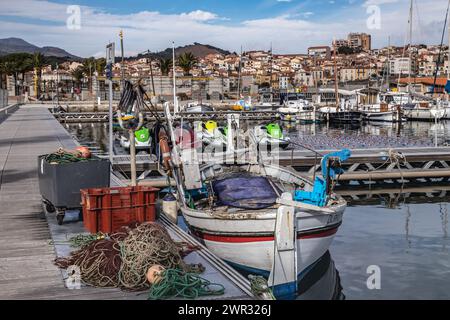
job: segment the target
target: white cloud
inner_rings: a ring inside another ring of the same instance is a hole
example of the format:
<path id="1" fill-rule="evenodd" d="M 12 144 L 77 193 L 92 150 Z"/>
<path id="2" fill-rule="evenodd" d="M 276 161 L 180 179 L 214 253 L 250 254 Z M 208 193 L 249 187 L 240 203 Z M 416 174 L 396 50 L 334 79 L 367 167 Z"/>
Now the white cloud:
<path id="1" fill-rule="evenodd" d="M 365 7 L 372 5 L 378 5 L 389 4 L 396 3 L 400 0 L 368 0 L 364 2 L 363 5 Z"/>
<path id="2" fill-rule="evenodd" d="M 193 20 L 204 21 L 206 21 L 218 19 L 218 15 L 217 15 L 213 13 L 200 10 L 196 10 L 188 13 L 183 13 L 179 16 L 183 17 L 187 17 Z"/>
<path id="3" fill-rule="evenodd" d="M 155 51 L 164 49 L 171 46 L 171 42 L 175 41 L 176 45 L 184 45 L 194 42 L 198 42 L 218 46 L 231 51 L 237 51 L 242 44 L 244 50 L 259 49 L 267 49 L 272 41 L 275 52 L 305 52 L 308 46 L 330 44 L 333 38 L 345 37 L 348 32 L 368 32 L 372 34 L 375 48 L 387 44 L 388 35 L 393 43 L 403 45 L 407 28 L 408 0 L 398 0 L 395 4 L 390 0 L 369 0 L 365 3 L 385 1 L 386 7 L 382 7 L 381 30 L 367 30 L 365 8 L 359 5 L 348 8 L 344 11 L 334 10 L 325 16 L 314 15 L 314 20 L 308 11 L 296 15 L 288 14 L 262 19 L 250 19 L 241 22 L 223 23 L 224 18 L 212 12 L 199 10 L 177 14 L 165 14 L 154 11 L 144 11 L 128 14 L 112 14 L 101 9 L 85 6 L 81 7 L 81 30 L 70 30 L 66 28 L 65 22 L 68 16 L 66 12 L 67 6 L 47 1 L 16 0 L 2 3 L 2 15 L 21 17 L 25 18 L 23 22 L 1 21 L 0 37 L 21 37 L 30 42 L 40 46 L 47 45 L 58 46 L 76 55 L 85 56 L 103 53 L 105 44 L 112 40 L 118 42 L 118 31 L 124 29 L 125 54 L 135 54 L 148 49 Z M 447 0 L 423 0 L 419 3 L 420 9 L 420 24 L 415 24 L 413 40 L 417 42 L 430 43 L 439 43 Z M 35 19 L 54 22 L 51 24 L 34 23 Z"/>

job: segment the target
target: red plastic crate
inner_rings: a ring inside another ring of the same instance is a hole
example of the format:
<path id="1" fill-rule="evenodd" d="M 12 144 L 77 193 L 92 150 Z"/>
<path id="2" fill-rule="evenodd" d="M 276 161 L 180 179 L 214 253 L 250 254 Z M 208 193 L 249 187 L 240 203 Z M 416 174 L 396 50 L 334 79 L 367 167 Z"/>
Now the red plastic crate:
<path id="1" fill-rule="evenodd" d="M 121 227 L 129 224 L 133 222 L 155 221 L 156 217 L 155 209 L 156 195 L 159 189 L 146 186 L 138 186 L 134 187 L 121 187 L 81 189 L 83 217 L 84 227 L 92 233 L 102 232 L 107 233 L 114 232 Z"/>

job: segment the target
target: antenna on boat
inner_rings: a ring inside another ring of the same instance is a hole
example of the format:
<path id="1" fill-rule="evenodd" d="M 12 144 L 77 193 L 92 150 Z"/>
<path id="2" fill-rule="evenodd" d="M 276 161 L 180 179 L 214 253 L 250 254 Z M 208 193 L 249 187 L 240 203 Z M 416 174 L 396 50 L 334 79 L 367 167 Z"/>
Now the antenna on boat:
<path id="1" fill-rule="evenodd" d="M 242 44 L 241 46 L 239 58 L 239 62 L 238 77 L 238 86 L 237 99 L 239 102 L 240 98 L 240 94 L 241 88 L 240 89 L 241 75 L 242 59 Z"/>
<path id="2" fill-rule="evenodd" d="M 338 112 L 340 107 L 339 95 L 338 88 L 338 82 L 337 59 L 336 50 L 337 52 L 336 41 L 334 38 L 333 42 L 334 68 L 335 87 L 335 92 L 336 108 L 336 112 Z"/>
<path id="3" fill-rule="evenodd" d="M 413 0 L 410 1 L 409 26 L 409 59 L 408 78 L 408 91 L 409 96 L 408 98 L 410 103 L 411 97 L 411 85 L 412 65 L 412 34 L 413 28 L 412 30 L 413 18 Z"/>
<path id="4" fill-rule="evenodd" d="M 173 40 L 172 42 L 172 48 L 173 66 L 173 100 L 174 108 L 173 112 L 175 113 L 178 112 L 178 103 L 176 93 L 176 74 L 175 51 L 175 44 Z"/>

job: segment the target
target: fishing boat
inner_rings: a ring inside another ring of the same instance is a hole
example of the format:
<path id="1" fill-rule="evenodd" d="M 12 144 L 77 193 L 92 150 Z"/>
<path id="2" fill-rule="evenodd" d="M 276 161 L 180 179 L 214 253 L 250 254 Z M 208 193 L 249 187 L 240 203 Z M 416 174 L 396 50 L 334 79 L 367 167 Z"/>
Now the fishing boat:
<path id="1" fill-rule="evenodd" d="M 139 130 L 135 131 L 135 146 L 136 150 L 146 150 L 150 152 L 151 144 L 151 140 L 148 128 L 144 127 L 143 127 Z M 120 145 L 125 149 L 128 150 L 130 149 L 130 142 L 128 138 L 125 134 L 121 134 L 119 138 Z"/>
<path id="2" fill-rule="evenodd" d="M 332 123 L 343 123 L 360 124 L 363 119 L 363 115 L 361 111 L 355 110 L 351 106 L 346 106 L 338 108 L 335 106 L 326 106 L 319 109 L 321 117 Z"/>
<path id="3" fill-rule="evenodd" d="M 343 214 L 347 204 L 343 198 L 333 192 L 332 187 L 336 178 L 343 173 L 339 163 L 347 160 L 351 154 L 348 149 L 324 155 L 321 160 L 322 176 L 317 175 L 314 181 L 298 174 L 294 170 L 263 162 L 256 150 L 257 139 L 250 133 L 251 138 L 248 149 L 249 157 L 245 157 L 249 161 L 221 161 L 215 160 L 201 166 L 191 159 L 197 159 L 195 149 L 182 149 L 176 146 L 164 160 L 166 170 L 172 173 L 176 182 L 180 210 L 191 233 L 201 240 L 212 252 L 237 268 L 266 277 L 276 297 L 291 297 L 296 292 L 298 279 L 316 262 L 326 253 L 342 221 Z M 168 104 L 165 109 L 170 136 L 175 140 Z M 233 147 L 228 145 L 227 154 L 233 155 Z"/>
<path id="4" fill-rule="evenodd" d="M 277 225 L 285 208 L 290 208 L 294 224 L 292 230 L 296 234 L 285 240 L 287 248 L 291 248 L 294 258 L 292 267 L 296 277 L 291 276 L 289 282 L 274 285 L 274 292 L 283 295 L 295 286 L 298 278 L 327 251 L 342 221 L 342 216 L 346 206 L 345 200 L 334 193 L 325 193 L 329 186 L 322 178 L 317 177 L 315 183 L 286 168 L 270 165 L 254 164 L 238 165 L 227 165 L 211 164 L 200 169 L 202 186 L 211 186 L 204 197 L 191 202 L 189 206 L 181 206 L 181 210 L 187 224 L 192 233 L 203 241 L 210 250 L 234 266 L 249 272 L 269 277 L 276 267 L 276 249 L 279 244 Z M 349 157 L 347 151 L 338 156 L 343 160 Z M 186 190 L 187 194 L 197 190 Z M 327 172 L 329 167 L 323 166 Z"/>
<path id="5" fill-rule="evenodd" d="M 371 121 L 392 122 L 403 122 L 407 120 L 403 115 L 402 110 L 400 106 L 390 105 L 386 103 L 378 103 L 376 104 L 359 106 L 365 120 Z"/>

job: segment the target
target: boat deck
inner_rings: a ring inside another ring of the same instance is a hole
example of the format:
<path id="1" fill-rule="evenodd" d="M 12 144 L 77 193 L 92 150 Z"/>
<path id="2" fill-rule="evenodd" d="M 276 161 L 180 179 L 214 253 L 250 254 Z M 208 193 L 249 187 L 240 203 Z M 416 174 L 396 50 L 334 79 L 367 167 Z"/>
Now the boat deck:
<path id="1" fill-rule="evenodd" d="M 106 289 L 83 286 L 80 290 L 70 290 L 65 287 L 65 272 L 54 265 L 53 260 L 58 256 L 65 256 L 72 250 L 67 243 L 61 242 L 76 234 L 83 232 L 82 223 L 75 221 L 66 223 L 62 226 L 57 225 L 54 215 L 45 216 L 42 208 L 37 175 L 37 156 L 56 151 L 60 146 L 69 149 L 74 148 L 77 144 L 67 132 L 43 105 L 24 105 L 0 123 L 0 289 L 0 299 L 147 299 L 146 294 L 124 292 L 118 289 Z M 207 268 L 203 276 L 213 282 L 225 285 L 225 295 L 205 298 L 252 299 L 248 281 L 212 254 L 203 246 L 199 251 L 191 254 L 184 259 L 189 263 L 201 263 Z M 161 220 L 175 240 L 182 240 L 196 244 L 196 240 L 166 220 Z M 68 212 L 66 220 L 77 216 L 77 212 Z M 51 244 L 52 239 L 56 244 Z"/>

